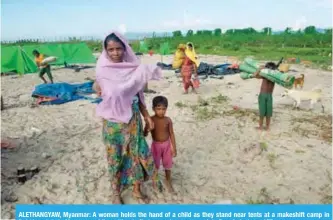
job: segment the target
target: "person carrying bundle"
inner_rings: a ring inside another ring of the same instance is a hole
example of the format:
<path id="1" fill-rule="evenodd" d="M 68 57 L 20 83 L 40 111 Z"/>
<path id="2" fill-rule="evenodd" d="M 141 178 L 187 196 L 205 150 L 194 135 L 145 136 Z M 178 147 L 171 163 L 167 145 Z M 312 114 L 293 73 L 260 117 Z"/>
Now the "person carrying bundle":
<path id="1" fill-rule="evenodd" d="M 34 54 L 36 64 L 40 70 L 39 75 L 39 76 L 43 81 L 46 85 L 48 83 L 44 77 L 45 72 L 46 73 L 51 83 L 53 83 L 53 77 L 51 72 L 51 68 L 49 64 L 48 63 L 44 64 L 42 63 L 45 58 L 45 55 L 40 53 L 36 50 L 33 50 L 33 56 Z"/>
<path id="2" fill-rule="evenodd" d="M 273 98 L 272 94 L 274 89 L 275 83 L 261 76 L 260 75 L 260 71 L 264 69 L 273 69 L 273 70 L 277 68 L 276 64 L 271 62 L 267 62 L 265 66 L 260 66 L 260 67 L 253 75 L 254 78 L 262 79 L 262 81 L 260 91 L 258 98 L 259 110 L 259 117 L 260 115 L 259 122 L 259 127 L 257 127 L 258 131 L 263 129 L 263 123 L 265 116 L 266 118 L 266 130 L 268 131 L 270 128 L 270 123 L 273 112 Z"/>
<path id="3" fill-rule="evenodd" d="M 183 80 L 184 93 L 186 94 L 188 93 L 188 89 L 191 87 L 193 92 L 196 93 L 197 93 L 195 87 L 197 87 L 192 79 L 192 77 L 193 75 L 196 79 L 197 82 L 198 73 L 197 72 L 197 68 L 199 65 L 199 61 L 197 60 L 197 56 L 195 52 L 193 43 L 189 43 L 191 42 L 187 43 L 185 53 L 185 58 L 182 65 L 181 70 L 181 75 Z"/>

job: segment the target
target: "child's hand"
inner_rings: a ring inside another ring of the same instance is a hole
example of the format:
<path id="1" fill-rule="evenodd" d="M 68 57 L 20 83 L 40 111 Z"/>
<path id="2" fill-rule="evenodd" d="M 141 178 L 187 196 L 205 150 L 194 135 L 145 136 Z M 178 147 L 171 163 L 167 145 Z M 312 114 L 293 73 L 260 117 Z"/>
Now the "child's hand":
<path id="1" fill-rule="evenodd" d="M 146 123 L 146 128 L 148 131 L 152 131 L 154 128 L 154 121 L 150 118 L 152 117 L 147 117 L 144 119 Z"/>
<path id="2" fill-rule="evenodd" d="M 176 149 L 172 147 L 171 150 L 173 158 L 174 157 L 178 156 L 177 155 L 177 150 Z"/>
<path id="3" fill-rule="evenodd" d="M 147 123 L 144 128 L 144 132 L 143 133 L 144 137 L 147 137 L 149 132 Z"/>

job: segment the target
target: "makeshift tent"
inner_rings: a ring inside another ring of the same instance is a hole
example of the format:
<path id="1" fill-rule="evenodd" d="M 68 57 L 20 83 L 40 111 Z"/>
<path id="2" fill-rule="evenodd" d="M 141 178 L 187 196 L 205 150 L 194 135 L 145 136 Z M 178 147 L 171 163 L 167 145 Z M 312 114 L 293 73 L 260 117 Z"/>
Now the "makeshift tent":
<path id="1" fill-rule="evenodd" d="M 161 62 L 163 62 L 163 55 L 171 54 L 170 53 L 169 43 L 167 42 L 165 42 L 160 45 L 160 50 L 159 52 L 161 56 Z"/>
<path id="2" fill-rule="evenodd" d="M 8 46 L 2 47 L 1 56 L 1 72 L 16 72 L 20 74 L 31 73 L 37 72 L 38 69 L 35 63 L 34 58 L 32 51 L 36 49 L 41 53 L 49 56 L 53 56 L 57 57 L 57 61 L 50 63 L 53 65 L 62 65 L 66 62 L 68 64 L 86 64 L 95 63 L 96 60 L 91 51 L 85 43 L 78 43 L 74 44 L 69 43 L 65 44 L 50 44 L 30 45 L 26 45 L 22 47 L 16 46 Z"/>
<path id="3" fill-rule="evenodd" d="M 167 42 L 165 42 L 161 44 L 160 47 L 160 51 L 159 51 L 161 55 L 166 55 L 170 54 L 170 50 L 169 43 Z"/>
<path id="4" fill-rule="evenodd" d="M 68 43 L 64 44 L 47 44 L 33 45 L 29 45 L 23 46 L 23 48 L 29 56 L 33 57 L 32 51 L 35 49 L 39 51 L 40 53 L 45 54 L 49 56 L 53 56 L 57 57 L 57 61 L 51 64 L 59 65 L 63 65 L 65 61 L 68 64 L 87 64 L 94 63 L 97 61 L 96 60 L 88 46 L 84 43 L 76 43 L 74 44 Z"/>
<path id="5" fill-rule="evenodd" d="M 36 72 L 38 68 L 37 67 L 33 59 L 31 59 L 21 47 L 17 46 L 3 46 L 1 49 L 1 73 L 6 72 L 16 72 L 20 74 L 20 75 L 26 73 L 32 73 Z"/>

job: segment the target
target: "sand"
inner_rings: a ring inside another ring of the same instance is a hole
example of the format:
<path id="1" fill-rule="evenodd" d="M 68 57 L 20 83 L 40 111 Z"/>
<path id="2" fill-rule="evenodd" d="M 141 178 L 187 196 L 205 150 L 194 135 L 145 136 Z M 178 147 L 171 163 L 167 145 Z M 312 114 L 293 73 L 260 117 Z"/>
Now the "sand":
<path id="1" fill-rule="evenodd" d="M 260 133 L 253 128 L 257 125 L 257 97 L 260 86 L 260 79 L 243 80 L 237 75 L 229 75 L 222 79 L 208 79 L 202 82 L 199 94 L 184 95 L 180 81 L 172 71 L 164 71 L 164 80 L 150 82 L 149 87 L 158 93 L 146 95 L 146 100 L 151 110 L 151 99 L 158 94 L 166 96 L 169 100 L 168 115 L 173 119 L 179 156 L 174 160 L 173 183 L 178 195 L 160 194 L 152 194 L 150 182 L 144 184 L 144 190 L 152 199 L 152 203 L 194 203 L 198 204 L 218 202 L 222 200 L 230 200 L 234 203 L 326 203 L 331 201 L 331 172 L 332 153 L 331 149 L 332 73 L 294 65 L 290 68 L 296 70 L 295 74 L 305 73 L 304 91 L 317 87 L 323 89 L 323 103 L 325 107 L 325 113 L 321 113 L 320 105 L 310 112 L 308 102 L 303 103 L 300 110 L 291 109 L 292 99 L 280 96 L 284 88 L 277 86 L 274 92 L 274 113 L 271 131 Z M 36 74 L 30 74 L 23 77 L 13 76 L 2 76 L 2 92 L 6 109 L 1 112 L 2 126 L 1 134 L 3 140 L 10 140 L 16 148 L 1 150 L 2 218 L 13 216 L 15 203 L 23 203 L 110 204 L 110 186 L 108 178 L 105 148 L 101 141 L 101 120 L 95 117 L 95 104 L 82 100 L 60 105 L 31 107 L 32 100 L 30 95 L 35 85 L 42 83 Z M 55 82 L 83 83 L 86 77 L 94 78 L 94 67 L 77 72 L 66 69 L 53 70 Z M 34 165 L 39 166 L 42 171 L 24 184 L 18 184 L 16 178 L 16 170 L 19 165 L 28 169 Z M 200 56 L 201 60 L 208 63 L 224 63 L 228 57 L 208 56 Z M 161 61 L 159 56 L 143 56 L 142 61 L 146 63 L 154 63 Z M 128 196 L 128 191 L 124 195 L 126 203 L 134 203 Z M 164 57 L 163 62 L 170 64 L 172 57 Z"/>

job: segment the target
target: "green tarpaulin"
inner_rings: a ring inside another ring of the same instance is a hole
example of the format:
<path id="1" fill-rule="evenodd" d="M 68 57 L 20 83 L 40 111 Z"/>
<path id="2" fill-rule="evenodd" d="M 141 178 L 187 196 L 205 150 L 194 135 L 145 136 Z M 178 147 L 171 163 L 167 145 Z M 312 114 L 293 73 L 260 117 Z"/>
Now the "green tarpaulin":
<path id="1" fill-rule="evenodd" d="M 144 42 L 146 41 L 140 41 L 139 52 L 143 53 L 145 53 L 143 54 L 148 53 L 148 47 L 146 43 Z"/>
<path id="2" fill-rule="evenodd" d="M 38 69 L 33 59 L 32 59 L 28 56 L 24 50 L 18 46 L 10 46 L 6 47 L 2 47 L 1 50 L 1 73 L 4 72 L 16 72 L 20 74 L 29 73 L 33 73 L 37 71 Z"/>
<path id="3" fill-rule="evenodd" d="M 161 55 L 166 55 L 170 54 L 170 52 L 169 43 L 167 42 L 165 42 L 161 44 L 160 47 L 160 51 L 159 51 Z"/>
<path id="4" fill-rule="evenodd" d="M 34 57 L 32 53 L 33 50 L 38 50 L 39 52 L 48 56 L 53 56 L 58 57 L 56 61 L 51 64 L 56 65 L 62 65 L 66 62 L 68 64 L 91 64 L 96 62 L 96 60 L 88 46 L 84 43 L 80 43 L 72 44 L 68 43 L 66 44 L 50 44 L 30 45 L 26 45 L 21 47 L 17 46 L 6 46 L 2 47 L 1 56 L 1 72 L 16 72 L 20 74 L 33 73 L 37 71 L 38 69 L 34 61 Z"/>
<path id="5" fill-rule="evenodd" d="M 259 74 L 263 77 L 286 88 L 291 88 L 294 82 L 295 78 L 295 77 L 286 73 L 279 72 L 278 70 L 273 70 L 265 68 L 261 70 Z M 242 72 L 239 76 L 243 79 L 249 79 L 253 78 L 253 74 L 256 72 L 260 65 L 259 66 L 258 62 L 252 59 L 248 58 L 244 59 L 244 63 L 239 66 L 239 68 Z"/>

